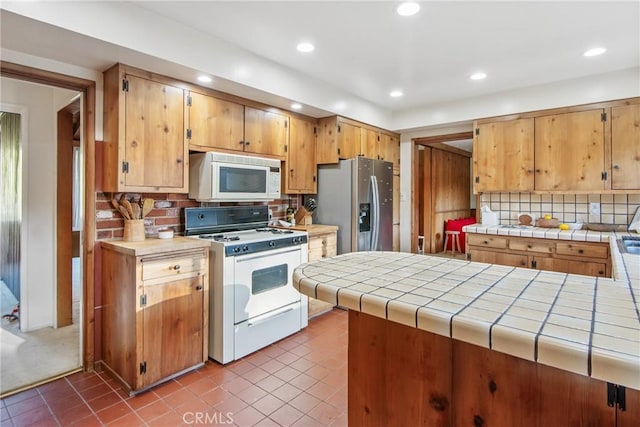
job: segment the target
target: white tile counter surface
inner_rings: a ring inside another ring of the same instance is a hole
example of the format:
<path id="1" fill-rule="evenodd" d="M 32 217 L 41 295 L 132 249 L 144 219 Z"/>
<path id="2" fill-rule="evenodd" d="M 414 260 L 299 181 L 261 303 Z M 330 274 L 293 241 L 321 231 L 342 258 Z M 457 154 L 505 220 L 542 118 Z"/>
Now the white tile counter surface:
<path id="1" fill-rule="evenodd" d="M 354 310 L 554 367 L 640 390 L 640 256 L 620 254 L 613 233 L 597 233 L 600 242 L 610 240 L 616 279 L 592 277 L 481 263 L 447 258 L 396 252 L 362 252 L 345 254 L 299 266 L 293 273 L 294 284 L 303 294 Z M 572 240 L 595 239 L 595 232 L 557 231 L 547 238 L 578 237 Z M 488 231 L 501 231 L 496 227 L 475 227 Z"/>

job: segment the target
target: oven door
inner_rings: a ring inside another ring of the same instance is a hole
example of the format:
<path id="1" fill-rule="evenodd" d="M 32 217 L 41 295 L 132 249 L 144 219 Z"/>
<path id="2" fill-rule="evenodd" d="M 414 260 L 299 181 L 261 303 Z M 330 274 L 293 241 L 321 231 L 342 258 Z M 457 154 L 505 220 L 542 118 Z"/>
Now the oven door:
<path id="1" fill-rule="evenodd" d="M 273 311 L 301 300 L 301 296 L 291 283 L 293 270 L 301 264 L 301 250 L 300 245 L 286 248 L 235 257 L 234 310 L 234 321 L 236 325 L 247 320 Z"/>

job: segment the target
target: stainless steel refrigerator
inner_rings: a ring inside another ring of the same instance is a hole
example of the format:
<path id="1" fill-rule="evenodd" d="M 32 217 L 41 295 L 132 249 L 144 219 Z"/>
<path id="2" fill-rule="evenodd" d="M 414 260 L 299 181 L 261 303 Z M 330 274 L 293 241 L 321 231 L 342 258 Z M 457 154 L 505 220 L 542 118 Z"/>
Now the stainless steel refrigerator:
<path id="1" fill-rule="evenodd" d="M 337 237 L 337 254 L 360 251 L 369 251 L 392 250 L 393 240 L 393 163 L 361 157 L 356 157 L 331 165 L 323 165 L 318 168 L 318 192 L 316 196 L 317 206 L 313 219 L 315 223 L 339 226 Z"/>

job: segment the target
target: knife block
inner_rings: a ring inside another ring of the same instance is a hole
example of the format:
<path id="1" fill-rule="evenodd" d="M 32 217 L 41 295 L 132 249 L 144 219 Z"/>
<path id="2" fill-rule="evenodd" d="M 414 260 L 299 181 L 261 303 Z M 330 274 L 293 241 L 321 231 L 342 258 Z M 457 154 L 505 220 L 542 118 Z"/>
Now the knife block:
<path id="1" fill-rule="evenodd" d="M 138 219 L 136 220 L 124 220 L 124 227 L 123 240 L 135 242 L 136 241 L 145 241 L 145 234 L 144 219 Z"/>
<path id="2" fill-rule="evenodd" d="M 311 225 L 312 223 L 312 215 L 311 213 L 307 211 L 305 207 L 301 207 L 296 213 L 294 216 L 295 221 L 296 225 Z"/>

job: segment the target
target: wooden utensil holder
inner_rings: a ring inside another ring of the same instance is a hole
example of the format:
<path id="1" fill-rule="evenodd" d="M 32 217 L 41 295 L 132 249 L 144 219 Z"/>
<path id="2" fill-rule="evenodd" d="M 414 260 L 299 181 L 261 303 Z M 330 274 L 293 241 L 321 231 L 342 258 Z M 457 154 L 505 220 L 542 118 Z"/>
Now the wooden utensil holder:
<path id="1" fill-rule="evenodd" d="M 302 207 L 295 213 L 294 218 L 297 226 L 298 225 L 311 225 L 312 223 L 312 215 L 311 213 L 307 211 L 305 207 Z"/>
<path id="2" fill-rule="evenodd" d="M 136 220 L 124 220 L 124 228 L 123 241 L 145 241 L 145 234 L 144 219 L 138 219 Z"/>

